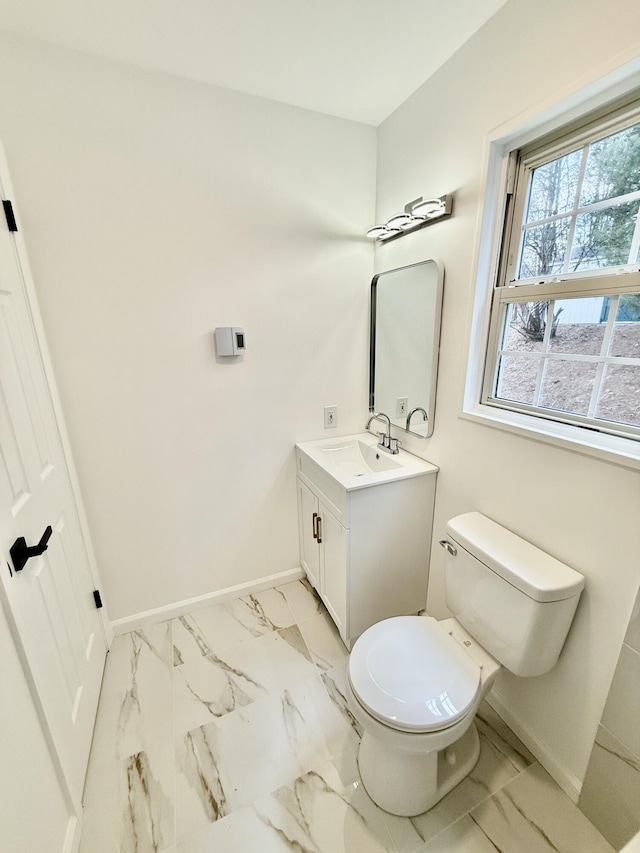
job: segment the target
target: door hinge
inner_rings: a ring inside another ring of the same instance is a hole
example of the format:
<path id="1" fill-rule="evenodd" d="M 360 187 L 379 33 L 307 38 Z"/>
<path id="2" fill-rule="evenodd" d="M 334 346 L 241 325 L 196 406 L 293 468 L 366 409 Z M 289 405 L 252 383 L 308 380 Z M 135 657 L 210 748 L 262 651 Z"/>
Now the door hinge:
<path id="1" fill-rule="evenodd" d="M 101 609 L 103 606 L 100 593 L 97 589 L 93 591 L 93 595 L 96 606 L 97 609 Z"/>
<path id="2" fill-rule="evenodd" d="M 17 232 L 18 230 L 17 224 L 14 213 L 12 203 L 10 200 L 3 200 L 3 206 L 7 222 L 8 228 L 10 232 Z"/>

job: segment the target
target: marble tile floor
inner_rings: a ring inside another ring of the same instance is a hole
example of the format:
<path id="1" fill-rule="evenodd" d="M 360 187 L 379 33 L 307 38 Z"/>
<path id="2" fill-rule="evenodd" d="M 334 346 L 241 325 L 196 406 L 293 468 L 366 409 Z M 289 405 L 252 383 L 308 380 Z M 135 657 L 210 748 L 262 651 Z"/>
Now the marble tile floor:
<path id="1" fill-rule="evenodd" d="M 84 797 L 85 814 L 80 853 L 413 853 L 539 853 L 602 853 L 613 850 L 485 702 L 477 721 L 481 743 L 480 761 L 470 776 L 428 813 L 411 819 L 392 816 L 373 805 L 359 779 L 356 758 L 359 730 L 343 699 L 347 653 L 326 610 L 306 582 L 298 581 L 117 637 L 108 656 Z"/>

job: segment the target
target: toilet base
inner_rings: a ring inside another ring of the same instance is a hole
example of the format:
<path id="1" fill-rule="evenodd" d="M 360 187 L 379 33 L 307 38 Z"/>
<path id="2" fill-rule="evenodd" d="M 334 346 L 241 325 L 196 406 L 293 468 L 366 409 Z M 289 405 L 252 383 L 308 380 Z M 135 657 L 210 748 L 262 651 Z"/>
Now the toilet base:
<path id="1" fill-rule="evenodd" d="M 478 733 L 473 722 L 462 737 L 440 752 L 421 753 L 403 752 L 389 747 L 365 731 L 358 751 L 358 762 L 362 782 L 371 799 L 381 808 L 395 815 L 409 817 L 421 814 L 431 808 L 469 774 L 478 761 L 480 749 Z"/>

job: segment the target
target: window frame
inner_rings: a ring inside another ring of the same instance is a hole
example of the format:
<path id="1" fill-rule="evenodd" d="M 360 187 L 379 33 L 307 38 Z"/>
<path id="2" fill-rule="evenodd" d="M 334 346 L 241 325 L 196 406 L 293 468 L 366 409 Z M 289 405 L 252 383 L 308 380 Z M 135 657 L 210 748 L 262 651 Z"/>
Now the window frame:
<path id="1" fill-rule="evenodd" d="M 507 202 L 515 180 L 514 152 L 531 145 L 540 145 L 554 137 L 560 143 L 563 132 L 571 132 L 602 114 L 610 113 L 613 105 L 636 100 L 640 91 L 640 56 L 633 55 L 625 62 L 611 64 L 603 77 L 603 69 L 594 70 L 590 79 L 565 87 L 561 93 L 552 93 L 543 101 L 519 111 L 487 134 L 479 187 L 480 205 L 476 231 L 470 299 L 472 308 L 467 325 L 467 367 L 458 412 L 462 420 L 529 440 L 635 470 L 640 470 L 640 441 L 534 415 L 528 413 L 489 405 L 482 401 L 492 304 L 500 272 L 502 233 L 514 209 Z"/>
<path id="2" fill-rule="evenodd" d="M 640 427 L 620 425 L 615 422 L 507 400 L 495 395 L 501 351 L 500 346 L 506 309 L 510 303 L 526 301 L 547 301 L 594 296 L 612 296 L 640 292 L 640 263 L 562 273 L 517 280 L 515 276 L 520 259 L 531 175 L 534 169 L 563 155 L 587 146 L 592 142 L 640 122 L 640 92 L 635 91 L 622 99 L 580 116 L 576 121 L 519 145 L 504 146 L 501 153 L 502 181 L 501 215 L 498 220 L 499 234 L 495 277 L 490 297 L 481 376 L 478 384 L 480 409 L 491 412 L 491 420 L 514 419 L 534 426 L 536 431 L 549 432 L 557 437 L 568 429 L 573 439 L 582 445 L 585 433 L 595 433 L 605 437 L 605 445 L 617 440 L 626 443 L 624 455 L 640 458 Z M 572 217 L 571 228 L 583 210 L 576 205 L 564 215 Z M 478 414 L 478 405 L 463 406 L 463 415 Z M 589 205 L 589 209 L 611 206 L 610 200 Z M 586 359 L 597 364 L 608 364 L 607 358 L 593 357 Z M 544 352 L 544 362 L 561 357 Z M 640 219 L 639 215 L 635 245 L 640 241 Z M 640 190 L 628 195 L 640 200 Z M 625 364 L 623 360 L 616 358 L 614 364 Z"/>

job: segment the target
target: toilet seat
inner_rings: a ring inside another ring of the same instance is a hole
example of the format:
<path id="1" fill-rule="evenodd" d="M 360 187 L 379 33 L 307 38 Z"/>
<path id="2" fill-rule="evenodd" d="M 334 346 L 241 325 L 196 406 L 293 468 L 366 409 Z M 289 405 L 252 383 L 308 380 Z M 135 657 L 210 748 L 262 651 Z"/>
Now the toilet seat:
<path id="1" fill-rule="evenodd" d="M 381 621 L 367 629 L 356 642 L 351 652 L 348 673 L 352 690 L 361 704 L 373 717 L 392 728 L 410 732 L 430 732 L 448 728 L 463 718 L 471 709 L 480 689 L 481 669 L 432 617 L 402 616 Z"/>

